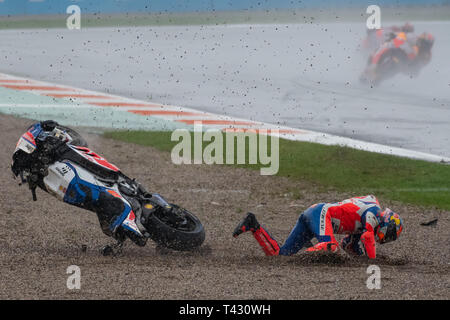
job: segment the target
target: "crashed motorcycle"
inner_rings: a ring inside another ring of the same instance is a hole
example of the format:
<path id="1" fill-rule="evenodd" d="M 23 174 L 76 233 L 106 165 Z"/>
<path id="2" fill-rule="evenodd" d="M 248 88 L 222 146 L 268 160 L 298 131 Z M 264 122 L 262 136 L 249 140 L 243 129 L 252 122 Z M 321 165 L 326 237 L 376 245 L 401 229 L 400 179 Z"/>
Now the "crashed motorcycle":
<path id="1" fill-rule="evenodd" d="M 149 238 L 155 241 L 159 247 L 182 251 L 198 248 L 205 240 L 205 232 L 201 222 L 194 214 L 174 204 L 168 203 L 160 194 L 147 192 L 137 181 L 126 176 L 114 165 L 88 148 L 88 144 L 79 133 L 50 120 L 34 124 L 20 137 L 13 155 L 12 170 L 15 177 L 20 177 L 20 184 L 27 184 L 32 193 L 33 201 L 37 200 L 36 189 L 39 188 L 64 202 L 96 213 L 103 232 L 117 241 L 114 245 L 106 245 L 101 251 L 103 255 L 115 255 L 121 252 L 124 241 L 130 239 L 139 246 L 144 246 Z"/>

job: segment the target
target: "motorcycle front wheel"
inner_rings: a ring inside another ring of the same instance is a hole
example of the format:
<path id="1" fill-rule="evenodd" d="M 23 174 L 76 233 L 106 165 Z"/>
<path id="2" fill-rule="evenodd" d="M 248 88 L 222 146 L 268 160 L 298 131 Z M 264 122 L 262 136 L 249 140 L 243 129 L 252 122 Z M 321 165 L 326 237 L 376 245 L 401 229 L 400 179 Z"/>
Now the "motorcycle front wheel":
<path id="1" fill-rule="evenodd" d="M 176 205 L 172 204 L 168 207 L 158 207 L 148 218 L 146 222 L 145 227 L 150 236 L 150 238 L 158 244 L 170 249 L 181 251 L 185 251 L 192 250 L 201 246 L 205 238 L 205 231 L 203 226 L 199 219 L 193 214 L 187 210 Z"/>

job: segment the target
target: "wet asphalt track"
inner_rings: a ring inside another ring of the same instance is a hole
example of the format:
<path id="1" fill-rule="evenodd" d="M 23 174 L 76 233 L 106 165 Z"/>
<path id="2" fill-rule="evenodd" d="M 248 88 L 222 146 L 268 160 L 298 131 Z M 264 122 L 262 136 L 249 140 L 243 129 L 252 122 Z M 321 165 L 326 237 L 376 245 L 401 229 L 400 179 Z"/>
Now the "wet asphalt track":
<path id="1" fill-rule="evenodd" d="M 436 41 L 431 62 L 415 80 L 402 75 L 387 81 L 375 89 L 359 84 L 358 79 L 366 60 L 358 47 L 365 30 L 364 23 L 252 25 L 116 28 L 100 28 L 71 31 L 63 29 L 33 30 L 0 30 L 0 72 L 163 103 L 172 104 L 244 118 L 325 132 L 378 143 L 446 156 L 450 156 L 450 35 L 450 22 L 415 23 L 416 32 L 429 31 L 435 35 Z"/>

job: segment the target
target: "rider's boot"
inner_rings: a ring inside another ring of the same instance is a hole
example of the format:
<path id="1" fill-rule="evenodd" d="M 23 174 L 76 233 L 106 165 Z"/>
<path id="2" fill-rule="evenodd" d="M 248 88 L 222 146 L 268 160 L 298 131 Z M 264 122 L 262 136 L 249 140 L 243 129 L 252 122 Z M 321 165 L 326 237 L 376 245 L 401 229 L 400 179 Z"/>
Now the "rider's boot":
<path id="1" fill-rule="evenodd" d="M 238 224 L 233 233 L 233 236 L 236 237 L 245 232 L 251 231 L 254 237 L 262 248 L 264 252 L 267 256 L 271 256 L 278 255 L 280 250 L 279 246 L 277 242 L 264 228 L 260 226 L 254 214 L 249 212 L 245 218 Z"/>
<path id="2" fill-rule="evenodd" d="M 260 228 L 260 225 L 257 220 L 254 214 L 250 212 L 248 212 L 245 218 L 243 218 L 239 224 L 238 224 L 233 233 L 233 237 L 237 237 L 241 234 L 248 231 L 252 231 L 253 232 Z"/>

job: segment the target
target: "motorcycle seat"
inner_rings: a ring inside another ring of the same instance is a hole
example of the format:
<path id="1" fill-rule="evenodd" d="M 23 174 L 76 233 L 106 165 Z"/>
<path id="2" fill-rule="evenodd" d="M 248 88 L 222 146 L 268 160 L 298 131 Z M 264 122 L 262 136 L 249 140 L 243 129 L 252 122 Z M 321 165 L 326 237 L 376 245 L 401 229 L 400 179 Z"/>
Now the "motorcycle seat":
<path id="1" fill-rule="evenodd" d="M 117 181 L 120 173 L 118 169 L 114 171 L 115 166 L 109 165 L 113 168 L 109 168 L 103 165 L 98 163 L 95 161 L 89 160 L 89 155 L 86 156 L 82 154 L 82 151 L 90 151 L 88 148 L 74 147 L 67 146 L 64 151 L 61 155 L 61 160 L 67 160 L 75 163 L 103 179 Z M 79 149 L 78 151 L 73 148 Z"/>

